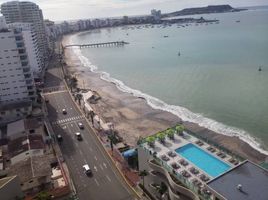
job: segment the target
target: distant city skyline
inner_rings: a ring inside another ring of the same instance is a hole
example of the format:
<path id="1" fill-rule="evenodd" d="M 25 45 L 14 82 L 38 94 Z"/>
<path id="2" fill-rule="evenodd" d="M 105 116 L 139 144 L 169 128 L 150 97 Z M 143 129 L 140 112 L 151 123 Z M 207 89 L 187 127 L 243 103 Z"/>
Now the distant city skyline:
<path id="1" fill-rule="evenodd" d="M 222 4 L 229 4 L 234 7 L 251 6 L 268 5 L 268 0 L 259 0 L 255 1 L 249 0 L 239 0 L 235 1 L 227 0 L 205 0 L 201 1 L 191 0 L 156 0 L 135 0 L 77 0 L 73 1 L 61 0 L 32 0 L 32 2 L 38 4 L 43 11 L 45 19 L 48 19 L 56 21 L 70 20 L 90 18 L 100 18 L 121 16 L 126 15 L 130 16 L 135 15 L 149 14 L 151 9 L 161 9 L 163 13 L 167 12 L 176 11 L 184 8 L 202 6 Z M 8 1 L 6 0 L 0 0 L 0 4 Z"/>

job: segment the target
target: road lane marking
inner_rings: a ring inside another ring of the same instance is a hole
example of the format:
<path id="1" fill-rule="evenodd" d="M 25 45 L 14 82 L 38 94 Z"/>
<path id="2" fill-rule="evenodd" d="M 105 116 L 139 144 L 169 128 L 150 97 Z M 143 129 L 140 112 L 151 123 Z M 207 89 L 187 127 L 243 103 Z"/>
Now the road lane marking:
<path id="1" fill-rule="evenodd" d="M 75 143 L 76 147 L 78 147 L 78 145 L 79 144 Z"/>
<path id="2" fill-rule="evenodd" d="M 106 169 L 107 167 L 107 166 L 104 162 L 103 165 Z"/>
<path id="3" fill-rule="evenodd" d="M 84 142 L 88 145 L 89 145 L 87 140 Z"/>
<path id="4" fill-rule="evenodd" d="M 94 178 L 95 183 L 96 181 L 97 186 L 99 186 L 99 185 L 98 181 Z"/>
<path id="5" fill-rule="evenodd" d="M 102 165 L 101 164 L 100 167 L 102 171 L 103 169 Z"/>
<path id="6" fill-rule="evenodd" d="M 106 177 L 111 183 L 111 180 L 109 176 L 107 174 Z"/>
<path id="7" fill-rule="evenodd" d="M 97 157 L 95 156 L 94 157 L 94 158 L 97 162 Z"/>
<path id="8" fill-rule="evenodd" d="M 86 159 L 84 159 L 84 162 L 87 163 Z"/>
<path id="9" fill-rule="evenodd" d="M 89 148 L 92 153 L 93 150 L 90 146 Z"/>
<path id="10" fill-rule="evenodd" d="M 97 168 L 98 167 L 94 166 L 95 171 L 97 172 Z"/>
<path id="11" fill-rule="evenodd" d="M 80 155 L 82 156 L 83 154 L 81 150 L 79 150 Z"/>

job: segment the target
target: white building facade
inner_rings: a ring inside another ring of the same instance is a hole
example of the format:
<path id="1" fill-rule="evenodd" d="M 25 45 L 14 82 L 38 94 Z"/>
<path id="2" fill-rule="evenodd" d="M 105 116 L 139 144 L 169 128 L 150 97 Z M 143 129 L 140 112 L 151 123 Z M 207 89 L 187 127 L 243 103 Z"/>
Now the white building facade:
<path id="1" fill-rule="evenodd" d="M 39 49 L 41 54 L 42 61 L 46 66 L 48 63 L 49 52 L 48 49 L 48 43 L 43 17 L 42 10 L 39 9 L 39 6 L 34 3 L 30 2 L 22 1 L 21 2 L 17 1 L 10 1 L 12 2 L 7 2 L 2 4 L 1 7 L 1 12 L 6 19 L 7 23 L 17 23 L 15 22 L 31 23 L 33 24 L 33 28 L 36 33 L 36 35 L 38 46 Z"/>
<path id="2" fill-rule="evenodd" d="M 38 47 L 37 35 L 35 31 L 32 23 L 10 23 L 12 24 L 8 24 L 9 29 L 10 28 L 14 28 L 19 29 L 23 32 L 22 33 L 24 41 L 28 56 L 29 63 L 34 76 L 34 77 L 38 78 L 44 67 L 44 63 L 42 61 L 41 53 Z"/>
<path id="3" fill-rule="evenodd" d="M 0 105 L 3 104 L 35 100 L 36 96 L 32 72 L 29 64 L 28 57 L 22 33 L 16 29 L 8 29 L 3 17 L 0 17 L 0 64 Z"/>

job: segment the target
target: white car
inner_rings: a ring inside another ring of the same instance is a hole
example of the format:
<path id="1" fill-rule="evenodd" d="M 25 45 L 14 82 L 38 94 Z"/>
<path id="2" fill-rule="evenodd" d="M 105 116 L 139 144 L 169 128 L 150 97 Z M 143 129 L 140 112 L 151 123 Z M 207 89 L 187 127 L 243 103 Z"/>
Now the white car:
<path id="1" fill-rule="evenodd" d="M 64 139 L 62 137 L 59 133 L 57 136 L 57 140 L 60 142 Z"/>
<path id="2" fill-rule="evenodd" d="M 77 140 L 82 140 L 82 137 L 80 132 L 76 132 L 75 134 L 77 138 Z"/>
<path id="3" fill-rule="evenodd" d="M 62 113 L 64 114 L 68 114 L 67 113 L 66 109 L 62 109 Z"/>
<path id="4" fill-rule="evenodd" d="M 80 129 L 84 129 L 84 125 L 80 122 L 78 122 L 78 126 Z"/>
<path id="5" fill-rule="evenodd" d="M 85 174 L 87 175 L 91 175 L 92 173 L 92 172 L 88 164 L 84 164 L 86 165 L 83 165 L 83 169 Z"/>

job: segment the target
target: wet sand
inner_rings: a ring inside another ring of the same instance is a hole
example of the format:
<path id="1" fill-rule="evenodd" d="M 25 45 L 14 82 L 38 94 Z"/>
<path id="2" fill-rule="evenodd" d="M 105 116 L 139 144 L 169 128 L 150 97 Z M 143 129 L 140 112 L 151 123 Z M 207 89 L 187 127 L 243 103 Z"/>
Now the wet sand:
<path id="1" fill-rule="evenodd" d="M 268 157 L 253 148 L 248 144 L 236 137 L 232 137 L 219 134 L 202 127 L 194 123 L 186 122 L 182 122 L 181 119 L 170 113 L 165 111 L 154 109 L 148 105 L 144 99 L 132 96 L 131 94 L 120 91 L 115 84 L 100 79 L 100 75 L 90 71 L 91 68 L 83 67 L 78 57 L 73 53 L 71 49 L 65 49 L 65 60 L 68 66 L 68 70 L 71 74 L 75 74 L 78 80 L 78 87 L 83 88 L 85 87 L 98 92 L 102 99 L 92 106 L 95 112 L 106 122 L 110 122 L 114 123 L 116 129 L 126 142 L 132 146 L 135 146 L 137 141 L 140 136 L 144 137 L 173 126 L 181 121 L 187 129 L 213 141 L 222 146 L 243 157 L 258 163 L 263 162 Z M 65 36 L 63 40 L 63 44 L 69 44 L 68 41 L 70 36 Z"/>

